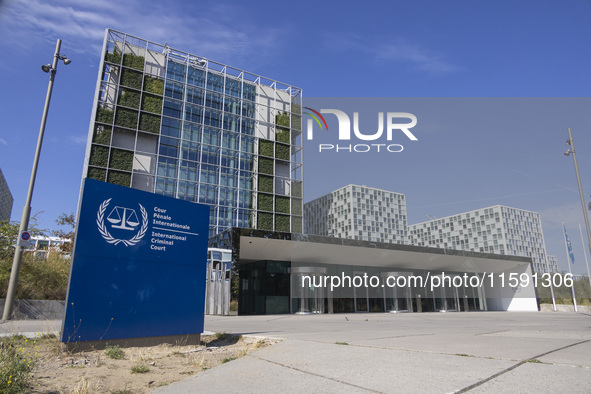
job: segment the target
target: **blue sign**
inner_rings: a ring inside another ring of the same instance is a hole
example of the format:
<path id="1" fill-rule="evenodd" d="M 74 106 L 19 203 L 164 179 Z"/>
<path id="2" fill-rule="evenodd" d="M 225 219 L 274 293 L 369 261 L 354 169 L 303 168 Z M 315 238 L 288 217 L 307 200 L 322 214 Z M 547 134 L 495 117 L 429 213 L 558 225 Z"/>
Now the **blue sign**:
<path id="1" fill-rule="evenodd" d="M 86 341 L 176 335 L 198 334 L 203 332 L 209 210 L 207 206 L 93 180 L 86 178 L 84 183 L 67 296 L 65 316 L 62 327 L 62 342 Z"/>

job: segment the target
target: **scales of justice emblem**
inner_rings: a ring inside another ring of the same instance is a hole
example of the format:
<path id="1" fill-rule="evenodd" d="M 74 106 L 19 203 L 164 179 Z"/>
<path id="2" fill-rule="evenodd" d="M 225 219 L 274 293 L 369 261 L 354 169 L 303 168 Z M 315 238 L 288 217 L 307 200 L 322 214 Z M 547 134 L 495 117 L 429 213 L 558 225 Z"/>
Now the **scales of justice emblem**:
<path id="1" fill-rule="evenodd" d="M 99 208 L 96 221 L 98 229 L 102 236 L 108 243 L 117 245 L 121 243 L 127 246 L 132 246 L 138 243 L 144 236 L 147 230 L 148 224 L 148 215 L 146 210 L 142 205 L 138 203 L 142 218 L 140 229 L 134 236 L 128 239 L 118 239 L 113 237 L 110 233 L 105 222 L 105 213 L 112 199 L 110 198 L 102 202 Z M 135 231 L 140 224 L 140 222 L 135 209 L 127 207 L 115 206 L 110 212 L 106 218 L 112 229 Z"/>

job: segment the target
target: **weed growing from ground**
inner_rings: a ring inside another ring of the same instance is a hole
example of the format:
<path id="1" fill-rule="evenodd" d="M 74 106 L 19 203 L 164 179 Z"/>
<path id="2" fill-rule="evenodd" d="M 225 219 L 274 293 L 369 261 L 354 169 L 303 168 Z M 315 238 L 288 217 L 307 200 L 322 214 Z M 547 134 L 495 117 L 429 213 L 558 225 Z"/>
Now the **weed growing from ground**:
<path id="1" fill-rule="evenodd" d="M 105 352 L 108 357 L 112 359 L 123 359 L 124 357 L 124 353 L 122 349 L 117 345 L 115 346 L 108 346 L 105 348 Z"/>
<path id="2" fill-rule="evenodd" d="M 8 394 L 26 392 L 31 383 L 33 377 L 32 372 L 37 360 L 36 349 L 36 341 L 30 341 L 22 336 L 14 336 L 10 337 L 5 337 L 0 339 L 0 392 Z"/>
<path id="3" fill-rule="evenodd" d="M 144 364 L 136 364 L 138 365 L 134 365 L 131 369 L 131 373 L 146 373 L 150 370 L 148 366 Z"/>

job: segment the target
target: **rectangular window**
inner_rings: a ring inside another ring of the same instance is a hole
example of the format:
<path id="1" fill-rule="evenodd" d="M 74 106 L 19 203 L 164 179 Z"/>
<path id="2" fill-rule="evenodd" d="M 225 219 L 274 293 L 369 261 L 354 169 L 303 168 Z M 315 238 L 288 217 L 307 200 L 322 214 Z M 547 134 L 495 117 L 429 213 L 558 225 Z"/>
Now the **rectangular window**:
<path id="1" fill-rule="evenodd" d="M 188 72 L 187 79 L 187 83 L 191 85 L 202 87 L 204 87 L 205 81 L 205 73 L 203 70 L 193 67 L 189 67 Z"/>
<path id="2" fill-rule="evenodd" d="M 203 89 L 198 88 L 190 86 L 187 86 L 187 90 L 186 101 L 195 104 L 199 105 L 203 105 L 204 92 Z"/>
<path id="3" fill-rule="evenodd" d="M 186 76 L 186 66 L 172 61 L 168 61 L 167 74 L 167 79 L 172 80 L 180 81 L 181 82 L 185 82 Z"/>
<path id="4" fill-rule="evenodd" d="M 164 102 L 163 111 L 163 115 L 179 119 L 183 118 L 182 117 L 182 102 L 170 99 L 165 99 Z"/>
<path id="5" fill-rule="evenodd" d="M 193 181 L 198 181 L 199 168 L 199 164 L 195 162 L 184 160 L 181 161 L 179 175 L 179 179 Z"/>
<path id="6" fill-rule="evenodd" d="M 165 91 L 165 97 L 173 98 L 179 100 L 183 100 L 184 96 L 184 84 L 170 81 L 167 81 Z"/>

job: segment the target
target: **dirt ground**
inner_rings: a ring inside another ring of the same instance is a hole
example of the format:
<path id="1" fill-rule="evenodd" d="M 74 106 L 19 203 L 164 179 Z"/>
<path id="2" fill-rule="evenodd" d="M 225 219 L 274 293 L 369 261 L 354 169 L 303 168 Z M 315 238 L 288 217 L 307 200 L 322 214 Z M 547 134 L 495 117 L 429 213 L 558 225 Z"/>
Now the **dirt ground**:
<path id="1" fill-rule="evenodd" d="M 32 393 L 144 393 L 180 380 L 243 356 L 277 341 L 267 339 L 238 337 L 226 334 L 217 334 L 212 336 L 202 336 L 201 345 L 183 346 L 161 345 L 150 347 L 139 347 L 121 348 L 122 358 L 112 358 L 108 355 L 121 356 L 120 352 L 115 349 L 96 350 L 73 353 L 63 350 L 57 338 L 41 338 L 35 342 L 38 359 L 32 384 Z"/>

